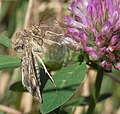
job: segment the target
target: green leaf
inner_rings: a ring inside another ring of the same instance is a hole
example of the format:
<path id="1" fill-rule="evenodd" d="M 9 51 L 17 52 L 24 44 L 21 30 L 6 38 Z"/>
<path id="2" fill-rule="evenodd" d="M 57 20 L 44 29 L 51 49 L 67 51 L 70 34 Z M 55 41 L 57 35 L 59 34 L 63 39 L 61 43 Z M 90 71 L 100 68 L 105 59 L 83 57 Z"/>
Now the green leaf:
<path id="1" fill-rule="evenodd" d="M 5 55 L 1 55 L 0 58 L 0 70 L 3 70 L 16 68 L 21 66 L 21 59 L 16 57 L 9 56 Z"/>
<path id="2" fill-rule="evenodd" d="M 64 104 L 62 108 L 69 108 L 75 106 L 81 106 L 88 105 L 90 100 L 90 96 L 86 97 L 81 97 L 74 99 L 69 100 L 68 102 Z"/>
<path id="3" fill-rule="evenodd" d="M 57 87 L 55 90 L 55 87 L 54 87 L 52 82 L 49 79 L 48 81 L 43 92 L 43 102 L 40 107 L 41 112 L 44 114 L 48 113 L 62 105 L 68 100 L 70 99 L 73 94 L 75 90 L 82 82 L 83 81 L 86 74 L 87 69 L 86 68 L 86 64 L 84 63 L 80 65 L 78 64 L 80 63 L 75 63 L 77 64 L 74 64 L 62 69 L 57 73 L 53 76 L 54 81 L 55 81 Z"/>
<path id="4" fill-rule="evenodd" d="M 81 106 L 88 105 L 90 101 L 91 96 L 83 97 L 81 95 L 81 97 L 74 99 L 69 100 L 62 108 L 69 108 L 75 106 Z M 112 93 L 104 93 L 103 95 L 102 93 L 98 99 L 98 102 L 100 102 L 112 96 Z"/>
<path id="5" fill-rule="evenodd" d="M 12 47 L 12 41 L 7 37 L 3 35 L 0 35 L 0 44 L 2 44 L 7 47 L 10 48 Z"/>
<path id="6" fill-rule="evenodd" d="M 53 60 L 49 61 L 45 61 L 45 64 L 50 71 L 52 71 L 59 70 L 62 66 L 63 62 L 62 61 L 58 61 Z"/>
<path id="7" fill-rule="evenodd" d="M 15 83 L 11 85 L 9 89 L 13 91 L 22 92 L 26 92 L 27 90 L 23 87 L 22 82 L 23 81 L 17 81 L 19 82 L 15 82 Z"/>
<path id="8" fill-rule="evenodd" d="M 80 98 L 73 99 L 67 102 L 62 108 L 69 108 L 75 106 L 82 106 L 90 104 L 89 103 L 90 97 L 78 97 Z"/>

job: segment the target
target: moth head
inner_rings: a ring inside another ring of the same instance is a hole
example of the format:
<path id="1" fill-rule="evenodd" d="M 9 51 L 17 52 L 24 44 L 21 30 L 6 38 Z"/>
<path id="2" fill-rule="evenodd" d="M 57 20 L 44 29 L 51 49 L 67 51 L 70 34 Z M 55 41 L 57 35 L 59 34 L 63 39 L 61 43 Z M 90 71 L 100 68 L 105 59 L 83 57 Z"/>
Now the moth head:
<path id="1" fill-rule="evenodd" d="M 20 43 L 15 43 L 14 46 L 14 50 L 19 53 L 22 53 L 24 49 L 24 45 L 21 41 Z"/>
<path id="2" fill-rule="evenodd" d="M 20 32 L 18 32 L 18 34 L 17 32 L 13 42 L 13 48 L 16 52 L 17 55 L 22 54 L 25 46 L 24 45 L 24 41 L 22 36 Z"/>
<path id="3" fill-rule="evenodd" d="M 41 28 L 40 30 L 39 25 L 33 25 L 32 28 L 32 33 L 35 35 L 41 35 Z"/>

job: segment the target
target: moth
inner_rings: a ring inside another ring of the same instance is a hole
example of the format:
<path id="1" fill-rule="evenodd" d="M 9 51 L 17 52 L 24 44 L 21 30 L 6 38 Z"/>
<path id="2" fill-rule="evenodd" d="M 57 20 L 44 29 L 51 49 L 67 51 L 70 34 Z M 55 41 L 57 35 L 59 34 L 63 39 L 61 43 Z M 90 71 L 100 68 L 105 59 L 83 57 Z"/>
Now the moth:
<path id="1" fill-rule="evenodd" d="M 35 97 L 41 102 L 42 102 L 42 98 L 40 89 L 41 85 L 40 74 L 40 69 L 38 63 L 39 62 L 41 63 L 45 71 L 54 85 L 55 87 L 55 83 L 47 69 L 42 59 L 42 55 L 47 51 L 47 47 L 50 46 L 52 46 L 53 42 L 59 45 L 61 44 L 57 41 L 56 42 L 57 37 L 61 38 L 63 34 L 58 33 L 57 27 L 56 28 L 52 26 L 40 26 L 35 25 L 31 28 L 33 29 L 25 29 L 16 33 L 13 43 L 13 47 L 16 52 L 16 54 L 20 57 L 22 61 L 21 65 L 22 73 L 22 83 L 25 88 Z"/>

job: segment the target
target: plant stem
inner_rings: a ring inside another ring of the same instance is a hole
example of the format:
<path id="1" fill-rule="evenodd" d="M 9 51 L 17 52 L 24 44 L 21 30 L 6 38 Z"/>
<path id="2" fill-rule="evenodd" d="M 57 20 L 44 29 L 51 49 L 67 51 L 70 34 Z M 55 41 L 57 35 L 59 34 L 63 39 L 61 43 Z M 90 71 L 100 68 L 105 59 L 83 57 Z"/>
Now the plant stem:
<path id="1" fill-rule="evenodd" d="M 104 69 L 100 68 L 98 68 L 97 73 L 97 75 L 94 87 L 92 93 L 89 105 L 89 107 L 86 114 L 93 114 L 94 110 L 95 107 L 100 93 L 101 86 L 104 73 Z"/>

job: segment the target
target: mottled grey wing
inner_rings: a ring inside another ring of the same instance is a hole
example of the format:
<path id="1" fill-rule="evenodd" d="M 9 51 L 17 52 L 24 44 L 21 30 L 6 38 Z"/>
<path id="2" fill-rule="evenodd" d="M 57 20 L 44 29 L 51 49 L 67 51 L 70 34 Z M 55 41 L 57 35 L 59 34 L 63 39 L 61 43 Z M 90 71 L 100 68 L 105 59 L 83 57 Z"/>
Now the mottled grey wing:
<path id="1" fill-rule="evenodd" d="M 31 43 L 32 37 L 31 32 L 28 30 L 23 30 L 17 33 L 15 38 L 13 47 L 19 57 L 21 57 L 22 61 L 22 83 L 27 90 L 34 96 L 38 98 L 40 101 L 41 102 L 42 100 L 40 90 L 40 84 L 41 86 L 40 79 L 40 74 L 38 65 L 35 58 L 34 57 L 33 53 L 32 52 L 32 47 Z"/>
<path id="2" fill-rule="evenodd" d="M 40 70 L 37 63 L 36 59 L 35 59 L 33 54 L 32 51 L 31 49 L 30 51 L 30 46 L 26 51 L 25 55 L 22 59 L 22 82 L 24 86 L 32 95 L 38 99 L 39 99 L 40 102 L 42 102 L 42 99 L 40 89 L 41 84 L 40 81 Z"/>

